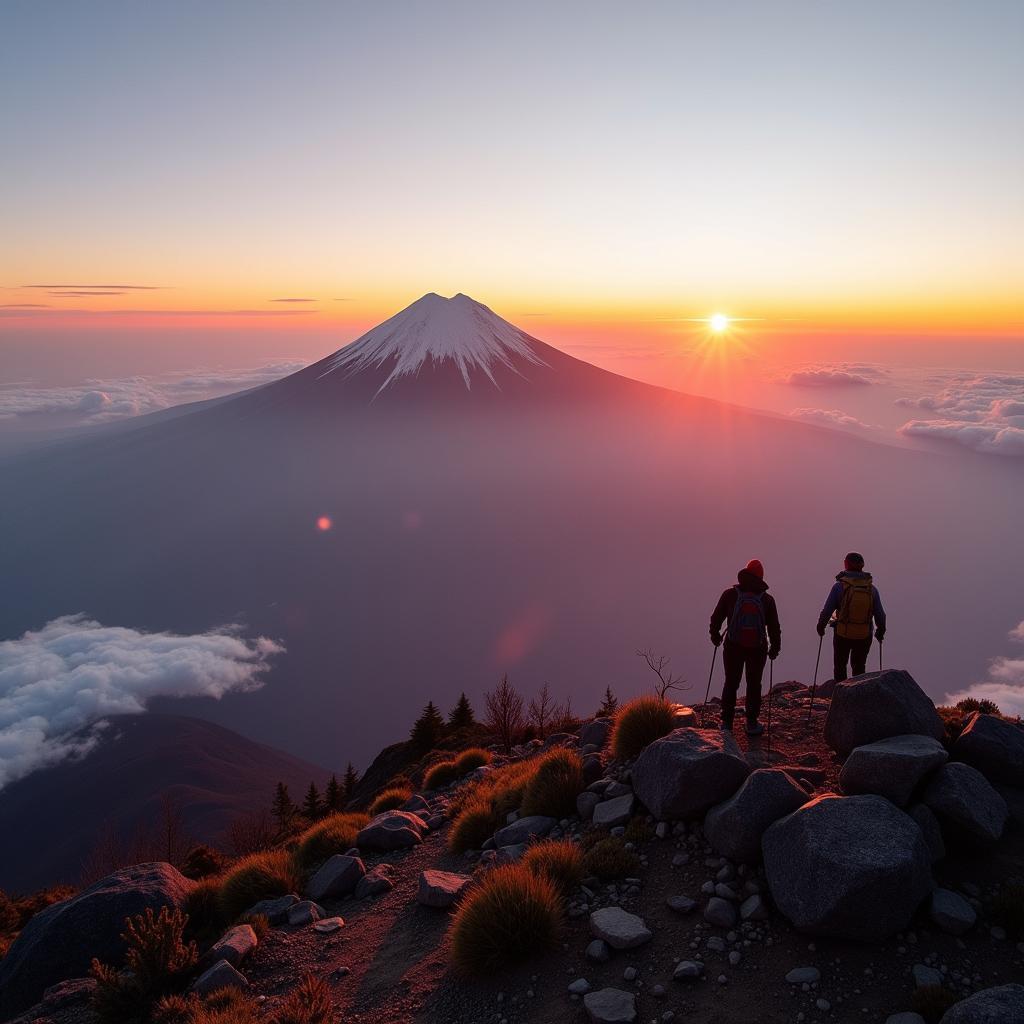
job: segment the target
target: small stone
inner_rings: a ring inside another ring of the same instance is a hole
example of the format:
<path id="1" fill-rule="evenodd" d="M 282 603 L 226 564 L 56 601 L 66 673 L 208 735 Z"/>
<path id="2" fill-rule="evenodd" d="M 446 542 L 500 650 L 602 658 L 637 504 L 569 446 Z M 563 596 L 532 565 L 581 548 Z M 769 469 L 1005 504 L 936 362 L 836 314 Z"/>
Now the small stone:
<path id="1" fill-rule="evenodd" d="M 193 983 L 189 990 L 199 995 L 205 995 L 224 989 L 233 989 L 244 990 L 249 987 L 246 979 L 226 960 L 222 959 L 207 970 Z"/>
<path id="2" fill-rule="evenodd" d="M 292 926 L 302 926 L 316 921 L 326 916 L 323 908 L 313 901 L 305 900 L 295 904 L 288 910 L 288 924 Z"/>
<path id="3" fill-rule="evenodd" d="M 470 876 L 461 874 L 435 870 L 424 870 L 419 877 L 417 895 L 417 902 L 425 906 L 440 908 L 448 908 L 456 902 L 463 891 L 472 880 Z"/>
<path id="4" fill-rule="evenodd" d="M 826 998 L 818 998 L 815 1003 L 815 1006 L 821 1011 L 826 1012 L 831 1009 L 831 1004 Z"/>
<path id="5" fill-rule="evenodd" d="M 975 923 L 977 915 L 970 903 L 960 895 L 947 889 L 937 888 L 932 893 L 930 905 L 930 915 L 933 922 L 944 931 L 953 935 L 961 935 L 970 929 Z"/>
<path id="6" fill-rule="evenodd" d="M 584 978 L 580 978 L 572 982 L 568 987 L 569 994 L 581 996 L 587 994 L 591 989 L 591 984 Z"/>
<path id="7" fill-rule="evenodd" d="M 785 977 L 786 982 L 790 984 L 812 984 L 817 983 L 820 979 L 820 972 L 818 968 L 810 966 L 808 967 L 801 967 L 790 970 Z"/>
<path id="8" fill-rule="evenodd" d="M 766 920 L 768 916 L 768 911 L 764 900 L 759 894 L 755 894 L 748 897 L 740 906 L 740 916 L 743 921 L 757 921 Z"/>
<path id="9" fill-rule="evenodd" d="M 602 963 L 606 962 L 610 959 L 611 951 L 607 943 L 600 939 L 595 939 L 586 947 L 586 957 L 593 962 Z"/>
<path id="10" fill-rule="evenodd" d="M 650 941 L 652 934 L 642 919 L 618 907 L 607 907 L 593 912 L 590 916 L 590 924 L 592 935 L 605 941 L 614 949 L 631 949 Z"/>
<path id="11" fill-rule="evenodd" d="M 345 922 L 343 918 L 339 916 L 334 916 L 319 920 L 314 922 L 313 927 L 316 932 L 327 934 L 333 933 L 339 930 L 345 926 Z"/>
<path id="12" fill-rule="evenodd" d="M 676 967 L 673 974 L 674 980 L 693 980 L 698 979 L 704 974 L 704 966 L 702 962 L 691 960 L 682 960 Z"/>
<path id="13" fill-rule="evenodd" d="M 623 980 L 627 982 L 631 982 L 635 981 L 638 975 L 636 968 L 629 966 L 623 971 Z"/>
<path id="14" fill-rule="evenodd" d="M 666 899 L 666 905 L 675 912 L 681 914 L 686 914 L 692 912 L 697 905 L 694 899 L 681 895 L 671 896 Z"/>
<path id="15" fill-rule="evenodd" d="M 633 1024 L 637 1017 L 635 998 L 631 993 L 612 988 L 607 988 L 594 992 L 584 995 L 584 1007 L 593 1024 Z"/>
<path id="16" fill-rule="evenodd" d="M 941 986 L 943 979 L 941 972 L 924 964 L 915 964 L 912 969 L 912 972 L 916 987 L 920 988 L 936 986 Z"/>
<path id="17" fill-rule="evenodd" d="M 733 904 L 718 896 L 714 896 L 708 902 L 703 914 L 705 921 L 717 927 L 730 928 L 736 924 L 737 914 L 736 908 Z"/>

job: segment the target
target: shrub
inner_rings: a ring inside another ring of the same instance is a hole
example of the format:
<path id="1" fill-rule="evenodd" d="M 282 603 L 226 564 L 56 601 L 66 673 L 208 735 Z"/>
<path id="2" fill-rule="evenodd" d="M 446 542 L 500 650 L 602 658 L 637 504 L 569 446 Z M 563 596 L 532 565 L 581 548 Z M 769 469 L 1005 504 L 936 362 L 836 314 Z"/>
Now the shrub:
<path id="1" fill-rule="evenodd" d="M 426 773 L 424 779 L 424 789 L 435 790 L 447 786 L 456 780 L 460 774 L 455 761 L 440 761 L 432 766 Z"/>
<path id="2" fill-rule="evenodd" d="M 395 787 L 386 789 L 379 793 L 369 807 L 369 815 L 372 817 L 385 811 L 398 808 L 412 796 L 412 789 L 405 787 Z"/>
<path id="3" fill-rule="evenodd" d="M 639 857 L 632 851 L 626 849 L 621 838 L 608 836 L 597 841 L 584 855 L 584 868 L 587 875 L 594 875 L 603 880 L 618 878 L 638 873 L 640 866 Z"/>
<path id="4" fill-rule="evenodd" d="M 579 883 L 583 875 L 583 855 L 579 847 L 570 840 L 545 840 L 528 848 L 520 862 L 528 870 L 535 874 L 548 878 L 561 893 L 567 894 Z"/>
<path id="5" fill-rule="evenodd" d="M 992 909 L 992 915 L 995 921 L 1009 932 L 1017 937 L 1024 938 L 1024 884 L 1012 883 L 1005 886 L 993 900 Z"/>
<path id="6" fill-rule="evenodd" d="M 249 1024 L 258 1019 L 257 1003 L 247 993 L 233 989 L 222 989 L 202 999 L 195 995 L 166 997 L 159 1001 L 154 1009 L 152 1020 L 153 1024 Z"/>
<path id="7" fill-rule="evenodd" d="M 473 889 L 462 903 L 454 918 L 451 934 L 451 956 L 456 968 L 470 974 L 487 974 L 552 949 L 557 941 L 561 924 L 562 903 L 554 884 L 547 878 L 533 873 L 520 863 L 495 868 L 486 875 L 480 885 Z"/>
<path id="8" fill-rule="evenodd" d="M 198 954 L 195 942 L 184 943 L 183 938 L 187 918 L 180 910 L 163 907 L 157 915 L 148 907 L 143 914 L 127 918 L 122 938 L 126 946 L 123 971 L 94 959 L 90 972 L 98 983 L 92 998 L 93 1009 L 103 1024 L 146 1024 L 151 1018 L 151 1012 L 156 1001 L 182 987 L 187 976 L 196 965 Z"/>
<path id="9" fill-rule="evenodd" d="M 204 940 L 216 938 L 227 922 L 220 905 L 220 896 L 222 881 L 220 877 L 213 876 L 202 879 L 197 883 L 185 898 L 184 908 L 188 918 L 188 931 L 191 936 Z"/>
<path id="10" fill-rule="evenodd" d="M 198 845 L 190 850 L 182 863 L 181 872 L 190 879 L 197 880 L 217 874 L 223 869 L 225 862 L 224 856 L 217 851 L 205 845 Z"/>
<path id="11" fill-rule="evenodd" d="M 912 1008 L 929 1024 L 937 1024 L 948 1009 L 959 1001 L 959 997 L 952 991 L 940 985 L 918 987 L 912 994 L 911 999 Z"/>
<path id="12" fill-rule="evenodd" d="M 20 916 L 14 903 L 3 890 L 0 890 L 0 933 L 16 931 L 20 926 Z"/>
<path id="13" fill-rule="evenodd" d="M 223 877 L 219 899 L 221 911 L 226 920 L 233 920 L 260 900 L 282 896 L 298 891 L 301 885 L 301 878 L 291 855 L 284 851 L 278 850 L 252 854 L 239 860 Z"/>
<path id="14" fill-rule="evenodd" d="M 454 852 L 463 852 L 469 849 L 478 849 L 505 821 L 508 814 L 522 803 L 525 789 L 536 768 L 537 761 L 522 761 L 513 763 L 496 770 L 474 785 L 462 787 L 450 805 L 450 812 L 454 817 L 454 824 L 449 836 L 449 847 Z"/>
<path id="15" fill-rule="evenodd" d="M 631 701 L 621 708 L 616 715 L 611 738 L 611 748 L 615 757 L 623 761 L 633 759 L 649 744 L 672 731 L 674 724 L 672 706 L 656 696 L 641 696 Z"/>
<path id="16" fill-rule="evenodd" d="M 296 855 L 299 865 L 307 870 L 323 862 L 336 853 L 343 853 L 354 846 L 358 832 L 370 820 L 366 814 L 356 813 L 340 813 L 333 814 L 311 826 L 298 837 Z"/>
<path id="17" fill-rule="evenodd" d="M 468 850 L 479 849 L 496 830 L 499 824 L 492 802 L 485 796 L 478 796 L 463 805 L 454 822 L 449 837 L 449 848 L 456 853 L 462 853 Z"/>
<path id="18" fill-rule="evenodd" d="M 492 759 L 491 753 L 485 749 L 478 747 L 465 749 L 456 759 L 455 763 L 459 777 L 475 769 L 491 763 Z"/>
<path id="19" fill-rule="evenodd" d="M 965 698 L 957 702 L 955 707 L 964 714 L 968 714 L 976 711 L 985 714 L 1000 716 L 1001 712 L 999 706 L 994 702 L 988 699 Z"/>
<path id="20" fill-rule="evenodd" d="M 523 794 L 522 811 L 523 816 L 540 815 L 559 818 L 575 813 L 577 796 L 584 787 L 581 760 L 574 750 L 554 749 L 541 757 L 532 776 L 527 783 Z"/>
<path id="21" fill-rule="evenodd" d="M 333 1020 L 334 1008 L 328 984 L 323 978 L 307 974 L 290 992 L 281 1007 L 272 1017 L 273 1024 L 329 1024 Z"/>

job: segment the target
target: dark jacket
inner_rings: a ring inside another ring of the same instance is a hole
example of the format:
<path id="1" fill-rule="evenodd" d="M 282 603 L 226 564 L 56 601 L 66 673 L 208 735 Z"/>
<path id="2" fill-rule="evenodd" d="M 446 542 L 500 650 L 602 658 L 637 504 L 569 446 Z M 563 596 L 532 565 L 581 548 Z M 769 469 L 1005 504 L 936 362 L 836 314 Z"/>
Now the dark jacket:
<path id="1" fill-rule="evenodd" d="M 769 647 L 776 652 L 781 651 L 781 630 L 776 603 L 771 595 L 767 594 L 768 585 L 756 576 L 745 570 L 738 572 L 738 585 L 734 585 L 723 592 L 711 616 L 710 623 L 710 634 L 713 640 L 721 634 L 723 624 L 728 623 L 735 608 L 739 592 L 757 593 L 762 595 L 766 624 L 767 639 L 762 646 Z"/>
<path id="2" fill-rule="evenodd" d="M 846 570 L 836 575 L 836 582 L 831 589 L 825 604 L 820 613 L 818 623 L 820 627 L 826 625 L 839 608 L 842 599 L 843 591 L 842 581 L 844 577 L 851 579 L 871 579 L 871 574 L 861 571 Z M 877 587 L 872 584 L 873 606 L 873 617 L 877 628 L 884 634 L 886 629 L 886 616 Z"/>

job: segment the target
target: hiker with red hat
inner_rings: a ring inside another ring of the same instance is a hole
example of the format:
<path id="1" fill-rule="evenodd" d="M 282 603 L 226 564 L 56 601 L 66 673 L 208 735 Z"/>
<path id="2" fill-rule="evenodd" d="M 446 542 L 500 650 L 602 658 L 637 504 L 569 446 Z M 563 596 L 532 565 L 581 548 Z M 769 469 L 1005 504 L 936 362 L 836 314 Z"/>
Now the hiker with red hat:
<path id="1" fill-rule="evenodd" d="M 722 626 L 727 623 L 723 649 L 725 679 L 721 707 L 721 729 L 732 730 L 737 694 L 741 679 L 746 675 L 746 733 L 754 737 L 765 732 L 758 720 L 761 704 L 761 682 L 767 659 L 776 659 L 781 650 L 781 631 L 777 608 L 773 597 L 767 593 L 768 585 L 764 583 L 764 567 L 758 559 L 752 559 L 738 574 L 738 583 L 723 592 L 710 618 L 710 638 L 715 647 L 723 644 Z"/>
<path id="2" fill-rule="evenodd" d="M 849 662 L 854 676 L 865 673 L 872 637 L 872 620 L 875 625 L 875 637 L 882 644 L 886 630 L 886 618 L 879 593 L 873 583 L 871 574 L 864 571 L 865 558 L 857 552 L 850 552 L 845 556 L 843 572 L 839 573 L 819 616 L 817 631 L 821 638 L 830 622 L 834 630 L 834 681 L 846 681 Z"/>

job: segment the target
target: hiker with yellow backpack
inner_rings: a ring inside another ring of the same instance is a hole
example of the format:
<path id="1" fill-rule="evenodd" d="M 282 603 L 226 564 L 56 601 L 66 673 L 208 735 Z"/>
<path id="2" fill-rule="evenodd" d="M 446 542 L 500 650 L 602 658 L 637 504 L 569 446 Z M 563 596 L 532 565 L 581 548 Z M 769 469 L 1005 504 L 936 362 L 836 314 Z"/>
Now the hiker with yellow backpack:
<path id="1" fill-rule="evenodd" d="M 874 636 L 882 644 L 886 630 L 886 618 L 878 590 L 873 584 L 871 574 L 864 571 L 865 560 L 858 552 L 851 552 L 845 556 L 843 572 L 839 573 L 820 614 L 817 626 L 818 636 L 823 637 L 831 619 L 834 630 L 834 680 L 838 682 L 848 679 L 847 665 L 851 665 L 853 675 L 864 674 L 872 639 L 872 621 L 875 627 Z"/>

